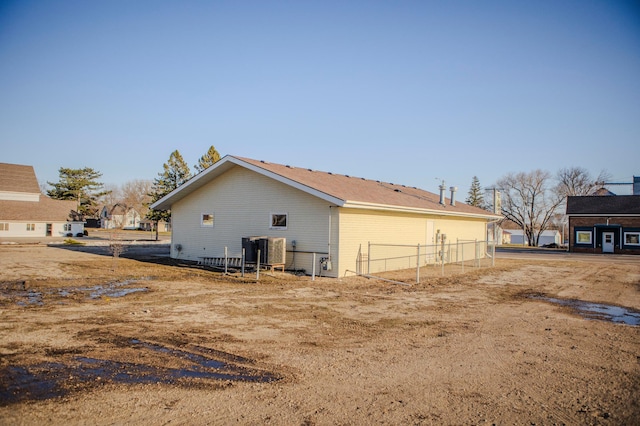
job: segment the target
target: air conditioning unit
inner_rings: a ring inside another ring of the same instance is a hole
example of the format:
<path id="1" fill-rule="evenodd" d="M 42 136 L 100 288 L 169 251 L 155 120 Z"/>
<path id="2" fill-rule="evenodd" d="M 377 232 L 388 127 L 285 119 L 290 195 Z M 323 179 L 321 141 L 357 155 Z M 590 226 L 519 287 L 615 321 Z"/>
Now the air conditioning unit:
<path id="1" fill-rule="evenodd" d="M 257 252 L 259 248 L 259 244 L 260 240 L 268 238 L 261 236 L 255 236 L 251 237 L 242 237 L 242 247 L 245 251 L 245 261 L 248 263 L 257 263 Z M 262 259 L 266 259 L 266 255 L 262 255 L 263 251 L 261 248 L 261 263 L 264 263 Z"/>
<path id="2" fill-rule="evenodd" d="M 273 237 L 268 239 L 267 256 L 267 264 L 284 264 L 286 259 L 286 239 L 283 237 L 277 238 Z"/>
<path id="3" fill-rule="evenodd" d="M 284 264 L 286 260 L 286 238 L 282 237 L 275 237 L 256 236 L 252 237 L 242 237 L 242 246 L 245 250 L 245 261 L 248 263 L 257 263 L 258 259 L 258 251 L 260 251 L 260 256 L 259 260 L 261 264 L 266 264 L 270 265 L 279 264 Z"/>

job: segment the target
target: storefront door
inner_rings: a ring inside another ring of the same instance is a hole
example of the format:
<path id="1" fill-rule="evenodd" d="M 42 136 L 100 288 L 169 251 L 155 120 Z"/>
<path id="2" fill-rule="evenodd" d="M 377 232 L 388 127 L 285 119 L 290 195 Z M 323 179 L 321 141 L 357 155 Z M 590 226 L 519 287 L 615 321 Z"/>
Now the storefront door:
<path id="1" fill-rule="evenodd" d="M 614 253 L 614 241 L 615 241 L 613 232 L 603 232 L 602 238 L 603 236 L 602 251 L 604 253 Z"/>

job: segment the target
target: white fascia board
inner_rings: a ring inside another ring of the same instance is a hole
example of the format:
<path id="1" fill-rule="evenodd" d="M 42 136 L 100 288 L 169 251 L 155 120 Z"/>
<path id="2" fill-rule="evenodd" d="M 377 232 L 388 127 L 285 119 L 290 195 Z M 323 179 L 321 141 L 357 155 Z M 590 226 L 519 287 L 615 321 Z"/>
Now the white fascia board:
<path id="1" fill-rule="evenodd" d="M 170 209 L 172 203 L 182 198 L 207 183 L 218 175 L 217 170 L 223 168 L 224 164 L 231 163 L 240 166 L 257 173 L 280 182 L 338 206 L 344 205 L 344 200 L 334 197 L 322 192 L 301 184 L 277 174 L 251 164 L 232 156 L 226 156 L 213 165 L 194 177 L 184 184 L 178 187 L 161 199 L 150 205 L 150 209 Z"/>
<path id="2" fill-rule="evenodd" d="M 427 214 L 431 215 L 448 216 L 462 217 L 479 219 L 492 220 L 502 219 L 501 217 L 496 215 L 490 214 L 485 215 L 481 214 L 466 213 L 453 211 L 447 211 L 427 209 L 410 207 L 378 204 L 350 201 L 346 201 L 342 207 L 347 208 L 375 210 L 386 211 L 410 213 Z"/>
<path id="3" fill-rule="evenodd" d="M 23 201 L 38 202 L 40 198 L 40 193 L 15 192 L 13 191 L 0 191 L 0 200 L 13 201 Z"/>

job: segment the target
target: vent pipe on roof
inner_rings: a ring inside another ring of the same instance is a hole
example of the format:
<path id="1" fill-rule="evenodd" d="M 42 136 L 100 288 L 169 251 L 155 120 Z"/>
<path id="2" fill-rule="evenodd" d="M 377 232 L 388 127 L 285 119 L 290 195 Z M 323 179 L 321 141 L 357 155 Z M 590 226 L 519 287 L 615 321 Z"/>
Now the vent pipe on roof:
<path id="1" fill-rule="evenodd" d="M 450 204 L 451 206 L 455 206 L 455 194 L 458 188 L 454 186 L 451 186 L 450 189 L 451 193 L 450 200 Z"/>
<path id="2" fill-rule="evenodd" d="M 439 186 L 440 192 L 440 199 L 439 203 L 444 206 L 445 204 L 445 192 L 446 188 L 444 180 L 443 180 L 441 185 Z"/>

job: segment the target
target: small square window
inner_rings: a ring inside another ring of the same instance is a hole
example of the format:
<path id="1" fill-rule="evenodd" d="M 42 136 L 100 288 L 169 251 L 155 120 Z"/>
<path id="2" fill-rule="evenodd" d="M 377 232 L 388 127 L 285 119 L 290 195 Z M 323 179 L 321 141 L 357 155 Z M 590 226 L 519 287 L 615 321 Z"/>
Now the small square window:
<path id="1" fill-rule="evenodd" d="M 576 244 L 592 244 L 592 232 L 590 231 L 576 231 Z"/>
<path id="2" fill-rule="evenodd" d="M 272 213 L 271 216 L 271 224 L 270 228 L 273 229 L 287 229 L 288 218 L 288 214 L 286 213 Z"/>
<path id="3" fill-rule="evenodd" d="M 8 231 L 9 229 L 9 223 L 0 223 L 0 231 Z"/>
<path id="4" fill-rule="evenodd" d="M 26 224 L 26 230 L 29 231 L 35 231 L 35 224 L 31 223 L 27 223 L 29 224 Z"/>
<path id="5" fill-rule="evenodd" d="M 640 247 L 640 232 L 625 232 L 624 235 L 624 244 L 627 245 L 639 245 Z"/>
<path id="6" fill-rule="evenodd" d="M 212 213 L 202 213 L 201 218 L 201 226 L 204 227 L 213 227 L 214 225 L 214 214 Z"/>

